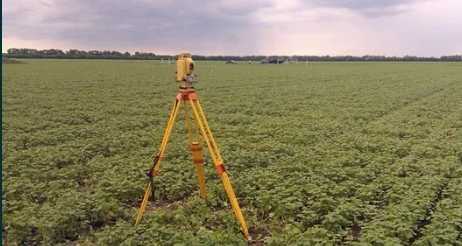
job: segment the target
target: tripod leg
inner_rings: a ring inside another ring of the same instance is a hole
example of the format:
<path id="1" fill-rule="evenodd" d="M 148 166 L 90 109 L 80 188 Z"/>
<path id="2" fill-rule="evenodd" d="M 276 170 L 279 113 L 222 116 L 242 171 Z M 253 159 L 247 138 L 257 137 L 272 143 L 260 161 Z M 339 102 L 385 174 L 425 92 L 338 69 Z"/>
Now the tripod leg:
<path id="1" fill-rule="evenodd" d="M 193 164 L 195 165 L 196 173 L 199 185 L 200 193 L 201 198 L 206 199 L 207 197 L 205 178 L 204 163 L 202 148 L 198 141 L 193 141 L 194 137 L 193 136 L 193 132 L 188 104 L 185 104 L 184 110 L 185 126 L 187 133 L 189 146 L 191 149 Z"/>
<path id="2" fill-rule="evenodd" d="M 168 120 L 166 128 L 165 128 L 161 144 L 159 148 L 159 151 L 157 155 L 158 159 L 157 163 L 154 163 L 153 168 L 154 174 L 157 174 L 160 168 L 160 162 L 163 157 L 166 150 L 167 144 L 169 139 L 177 116 L 179 111 L 180 107 L 181 104 L 179 100 L 176 100 L 173 108 Z"/>
<path id="3" fill-rule="evenodd" d="M 247 225 L 244 217 L 241 210 L 229 178 L 223 164 L 223 162 L 217 146 L 210 129 L 204 113 L 200 105 L 198 100 L 189 100 L 194 115 L 202 135 L 206 142 L 215 165 L 216 170 L 222 181 L 224 188 L 232 207 L 234 213 L 241 226 L 241 230 L 243 233 L 246 240 L 249 240 L 249 235 Z"/>
<path id="4" fill-rule="evenodd" d="M 201 198 L 206 199 L 207 199 L 207 195 L 205 179 L 204 162 L 202 148 L 199 143 L 200 142 L 192 142 L 191 146 L 192 156 L 193 162 L 195 166 L 200 190 L 200 194 Z"/>
<path id="5" fill-rule="evenodd" d="M 135 226 L 136 225 L 140 222 L 143 215 L 145 211 L 149 198 L 150 195 L 152 191 L 151 190 L 152 183 L 150 181 L 146 186 L 142 202 L 138 210 L 135 222 Z"/>
<path id="6" fill-rule="evenodd" d="M 212 147 L 213 147 L 218 159 L 222 164 L 223 162 L 219 150 L 209 126 L 204 112 L 199 102 L 199 100 L 196 100 L 195 103 L 198 110 L 199 116 L 201 117 L 203 124 L 211 142 Z"/>
<path id="7" fill-rule="evenodd" d="M 135 226 L 140 222 L 143 215 L 145 211 L 149 198 L 151 195 L 154 187 L 153 186 L 152 177 L 158 175 L 160 168 L 160 162 L 164 155 L 169 138 L 175 122 L 176 117 L 177 117 L 180 106 L 180 101 L 176 100 L 171 112 L 170 113 L 161 143 L 158 154 L 154 158 L 153 165 L 149 171 L 148 174 L 151 180 L 146 186 L 142 202 L 138 210 L 135 222 Z"/>

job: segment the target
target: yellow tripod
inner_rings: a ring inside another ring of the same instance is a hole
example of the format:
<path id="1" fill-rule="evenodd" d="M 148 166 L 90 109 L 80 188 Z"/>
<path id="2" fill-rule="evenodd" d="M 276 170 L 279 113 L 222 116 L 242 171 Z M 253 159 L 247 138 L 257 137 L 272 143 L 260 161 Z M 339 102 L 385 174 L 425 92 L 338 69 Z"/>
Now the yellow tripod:
<path id="1" fill-rule="evenodd" d="M 196 125 L 196 129 L 200 129 L 200 134 L 206 143 L 217 173 L 221 179 L 226 193 L 230 202 L 236 218 L 240 224 L 242 233 L 247 241 L 249 238 L 248 229 L 232 186 L 224 165 L 217 145 L 214 139 L 203 110 L 199 102 L 198 97 L 194 89 L 190 83 L 184 83 L 177 95 L 167 123 L 158 153 L 153 159 L 153 164 L 148 173 L 150 181 L 146 186 L 143 199 L 137 214 L 135 224 L 138 224 L 141 220 L 153 190 L 153 176 L 159 175 L 160 166 L 160 162 L 163 158 L 170 135 L 181 106 L 184 107 L 185 127 L 188 133 L 188 141 L 191 149 L 193 162 L 195 165 L 200 191 L 200 196 L 204 199 L 208 198 L 205 185 L 204 164 L 202 149 L 199 142 L 193 138 L 193 121 Z"/>

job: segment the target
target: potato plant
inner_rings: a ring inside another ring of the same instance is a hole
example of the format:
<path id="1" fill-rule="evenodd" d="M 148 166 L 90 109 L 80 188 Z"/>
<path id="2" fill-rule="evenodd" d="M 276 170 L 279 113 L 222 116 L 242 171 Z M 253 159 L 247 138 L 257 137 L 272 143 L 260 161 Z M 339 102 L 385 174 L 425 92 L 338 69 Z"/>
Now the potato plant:
<path id="1" fill-rule="evenodd" d="M 321 63 L 276 65 L 242 64 L 227 65 L 220 62 L 198 62 L 197 67 L 201 80 L 196 86 L 249 226 L 254 245 L 459 245 L 462 240 L 462 63 Z M 9 243 L 21 245 L 173 245 L 178 244 L 207 245 L 245 245 L 209 156 L 206 156 L 206 171 L 209 199 L 203 202 L 199 197 L 194 168 L 186 146 L 185 129 L 180 119 L 174 129 L 160 175 L 155 181 L 156 194 L 141 224 L 133 227 L 133 219 L 141 198 L 151 155 L 156 151 L 178 86 L 174 81 L 174 65 L 152 61 L 37 60 L 28 59 L 19 64 L 4 64 L 2 77 L 3 197 L 4 232 Z"/>

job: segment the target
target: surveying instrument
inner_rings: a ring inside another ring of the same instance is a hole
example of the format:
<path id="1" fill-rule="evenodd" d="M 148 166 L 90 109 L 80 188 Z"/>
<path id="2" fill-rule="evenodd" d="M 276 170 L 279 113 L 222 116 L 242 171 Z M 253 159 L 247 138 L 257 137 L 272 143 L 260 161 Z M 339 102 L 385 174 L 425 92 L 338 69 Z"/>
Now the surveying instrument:
<path id="1" fill-rule="evenodd" d="M 154 185 L 153 178 L 159 175 L 160 167 L 160 163 L 164 156 L 169 138 L 178 114 L 182 106 L 184 109 L 184 122 L 188 137 L 188 143 L 191 151 L 193 163 L 194 164 L 199 185 L 199 193 L 201 198 L 207 199 L 207 195 L 205 179 L 203 150 L 197 132 L 199 129 L 200 135 L 206 144 L 218 175 L 220 177 L 236 218 L 240 224 L 242 233 L 247 241 L 249 237 L 248 229 L 232 186 L 217 145 L 211 131 L 195 90 L 192 85 L 196 77 L 194 73 L 194 64 L 191 54 L 184 53 L 177 56 L 176 65 L 176 81 L 180 83 L 179 90 L 167 122 L 159 149 L 156 155 L 153 156 L 152 166 L 147 173 L 149 180 L 145 188 L 143 199 L 137 213 L 135 224 L 136 226 L 140 222 L 147 206 L 150 196 L 154 196 Z"/>

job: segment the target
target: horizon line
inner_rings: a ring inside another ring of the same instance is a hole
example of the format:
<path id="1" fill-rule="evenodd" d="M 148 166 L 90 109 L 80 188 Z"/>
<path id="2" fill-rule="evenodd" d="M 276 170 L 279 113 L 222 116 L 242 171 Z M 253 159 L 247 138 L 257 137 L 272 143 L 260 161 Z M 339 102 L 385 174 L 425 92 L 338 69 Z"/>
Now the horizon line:
<path id="1" fill-rule="evenodd" d="M 187 53 L 190 53 L 194 56 L 198 56 L 215 57 L 219 56 L 240 57 L 252 56 L 275 57 L 284 57 L 303 56 L 326 57 L 365 57 L 369 56 L 374 57 L 411 57 L 432 58 L 436 58 L 446 56 L 458 56 L 462 55 L 462 50 L 461 53 L 448 54 L 436 56 L 423 56 L 407 54 L 401 55 L 394 55 L 372 54 L 368 54 L 356 55 L 348 54 L 344 55 L 336 54 L 324 54 L 320 55 L 310 54 L 270 54 L 272 55 L 264 54 L 249 54 L 241 55 L 233 54 L 235 55 L 215 54 L 195 54 L 191 52 L 186 52 Z M 153 51 L 124 51 L 112 49 L 85 49 L 69 48 L 65 49 L 55 48 L 40 49 L 34 48 L 16 48 L 12 47 L 7 49 L 6 52 L 2 50 L 2 55 L 8 55 L 8 49 L 28 49 L 40 51 L 49 50 L 59 50 L 64 52 L 72 50 L 85 51 L 85 52 L 96 51 L 113 51 L 118 52 L 123 54 L 128 52 L 131 56 L 137 52 L 142 53 L 151 53 L 157 56 L 175 56 L 181 53 L 185 53 L 184 51 L 177 54 L 165 54 L 157 53 Z"/>

